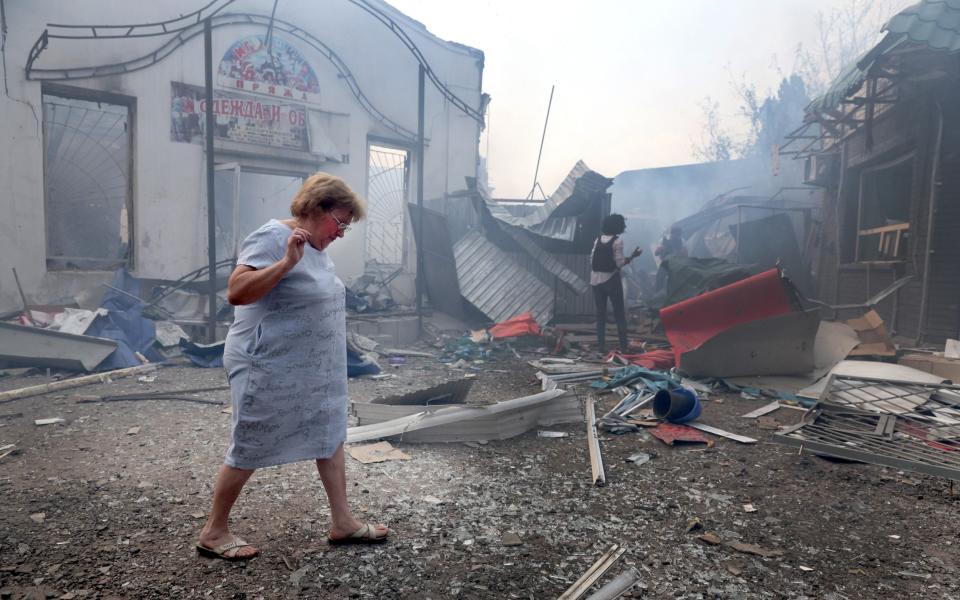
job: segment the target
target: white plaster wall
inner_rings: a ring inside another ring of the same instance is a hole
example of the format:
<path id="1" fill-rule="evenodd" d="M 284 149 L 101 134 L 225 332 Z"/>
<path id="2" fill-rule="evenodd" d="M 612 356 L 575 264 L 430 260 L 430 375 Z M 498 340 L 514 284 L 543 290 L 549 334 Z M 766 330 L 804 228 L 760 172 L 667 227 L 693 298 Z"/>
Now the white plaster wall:
<path id="1" fill-rule="evenodd" d="M 32 302 L 59 302 L 110 279 L 111 273 L 46 271 L 45 262 L 40 81 L 25 81 L 24 72 L 28 51 L 48 22 L 80 24 L 105 23 L 134 23 L 162 20 L 193 11 L 203 3 L 193 0 L 172 0 L 161 3 L 116 3 L 109 0 L 88 0 L 66 3 L 55 0 L 7 3 L 6 80 L 10 95 L 0 95 L 0 134 L 6 142 L 0 152 L 0 312 L 17 307 L 19 302 L 10 267 L 15 267 Z M 134 274 L 144 277 L 173 279 L 206 264 L 205 158 L 202 145 L 170 142 L 170 81 L 203 85 L 203 37 L 199 34 L 158 64 L 142 71 L 105 78 L 57 82 L 68 85 L 108 91 L 137 98 L 134 128 Z M 285 0 L 280 3 L 276 19 L 292 22 L 322 40 L 345 62 L 371 103 L 386 115 L 414 133 L 417 128 L 417 61 L 389 29 L 349 2 L 318 3 L 308 0 Z M 425 131 L 428 142 L 425 161 L 425 198 L 464 188 L 464 177 L 476 175 L 480 124 L 447 103 L 428 80 L 426 90 Z M 274 33 L 295 45 L 313 66 L 321 85 L 321 110 L 350 115 L 350 163 L 325 162 L 318 168 L 341 176 L 362 195 L 366 190 L 368 135 L 412 147 L 412 141 L 402 139 L 366 114 L 330 62 L 307 44 L 278 31 Z M 384 4 L 377 4 L 405 27 L 438 75 L 459 97 L 478 110 L 481 102 L 482 52 L 435 39 L 424 27 Z M 161 37 L 118 41 L 52 41 L 35 66 L 62 67 L 103 64 L 141 55 L 161 45 Z M 362 223 L 329 250 L 342 277 L 348 280 L 362 273 L 365 230 Z M 246 25 L 217 28 L 212 34 L 215 66 L 232 43 L 245 36 L 264 33 L 263 27 Z M 273 3 L 266 0 L 241 0 L 230 5 L 226 12 L 249 12 L 268 16 Z M 297 164 L 289 169 L 304 173 L 305 167 Z M 218 154 L 218 162 L 233 159 Z"/>

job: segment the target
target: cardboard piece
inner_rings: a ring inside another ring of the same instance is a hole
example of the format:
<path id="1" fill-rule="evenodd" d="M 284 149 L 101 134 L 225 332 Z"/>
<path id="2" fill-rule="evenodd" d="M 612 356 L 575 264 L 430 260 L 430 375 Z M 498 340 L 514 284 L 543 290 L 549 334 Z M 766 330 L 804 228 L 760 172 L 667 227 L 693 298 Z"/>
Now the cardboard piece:
<path id="1" fill-rule="evenodd" d="M 861 317 L 849 320 L 846 322 L 856 333 L 861 342 L 849 353 L 849 357 L 864 356 L 896 356 L 896 349 L 881 317 L 875 310 L 870 310 Z"/>
<path id="2" fill-rule="evenodd" d="M 359 446 L 352 446 L 348 448 L 348 453 L 355 459 L 364 464 L 376 463 L 395 460 L 411 460 L 411 456 L 392 446 L 388 441 L 381 442 Z"/>
<path id="3" fill-rule="evenodd" d="M 913 353 L 902 356 L 898 361 L 898 363 L 939 377 L 943 379 L 949 380 L 955 383 L 960 382 L 960 360 L 943 357 L 932 354 L 918 353 Z"/>

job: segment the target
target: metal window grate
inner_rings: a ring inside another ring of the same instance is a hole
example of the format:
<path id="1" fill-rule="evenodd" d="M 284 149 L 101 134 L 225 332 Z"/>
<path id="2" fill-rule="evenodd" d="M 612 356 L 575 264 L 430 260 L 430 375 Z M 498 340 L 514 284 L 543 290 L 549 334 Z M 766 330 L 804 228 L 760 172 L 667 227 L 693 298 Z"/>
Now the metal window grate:
<path id="1" fill-rule="evenodd" d="M 370 148 L 368 156 L 368 220 L 366 228 L 366 262 L 384 265 L 399 265 L 403 263 L 404 255 L 404 238 L 405 206 L 407 201 L 409 172 L 408 151 L 374 146 Z"/>
<path id="2" fill-rule="evenodd" d="M 43 94 L 47 255 L 50 268 L 101 268 L 105 263 L 114 266 L 126 262 L 130 247 L 129 180 L 130 152 L 129 111 L 128 106 Z"/>
<path id="3" fill-rule="evenodd" d="M 817 453 L 960 480 L 960 387 L 951 385 L 896 382 L 878 379 L 832 376 L 819 403 L 807 413 L 802 423 L 783 429 L 774 436 L 775 441 Z"/>

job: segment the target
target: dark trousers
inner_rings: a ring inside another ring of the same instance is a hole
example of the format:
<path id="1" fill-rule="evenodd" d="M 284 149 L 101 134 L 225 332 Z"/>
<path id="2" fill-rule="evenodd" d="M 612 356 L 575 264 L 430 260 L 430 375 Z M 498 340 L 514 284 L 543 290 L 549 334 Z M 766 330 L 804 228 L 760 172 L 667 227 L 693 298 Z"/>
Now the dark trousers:
<path id="1" fill-rule="evenodd" d="M 620 347 L 620 351 L 626 351 L 628 347 L 627 328 L 624 303 L 622 279 L 619 271 L 607 281 L 599 285 L 592 286 L 595 300 L 597 317 L 597 335 L 600 351 L 606 351 L 606 325 L 607 303 L 608 297 L 612 304 L 614 316 L 617 326 Z"/>

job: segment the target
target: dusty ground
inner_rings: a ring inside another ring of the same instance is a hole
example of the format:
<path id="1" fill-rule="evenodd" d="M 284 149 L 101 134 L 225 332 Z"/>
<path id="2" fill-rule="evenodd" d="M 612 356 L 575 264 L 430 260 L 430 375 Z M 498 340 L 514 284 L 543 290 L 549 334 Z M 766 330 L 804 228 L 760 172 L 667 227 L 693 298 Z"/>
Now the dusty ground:
<path id="1" fill-rule="evenodd" d="M 309 462 L 262 470 L 254 476 L 235 509 L 234 530 L 262 548 L 262 556 L 245 565 L 198 559 L 193 546 L 227 442 L 229 419 L 220 406 L 161 400 L 77 405 L 72 394 L 109 394 L 217 385 L 226 381 L 222 371 L 179 366 L 162 369 L 152 384 L 131 379 L 0 404 L 0 446 L 16 442 L 19 452 L 0 461 L 0 597 L 125 598 L 546 598 L 559 596 L 614 541 L 628 548 L 611 575 L 632 564 L 644 575 L 635 598 L 960 598 L 957 504 L 946 481 L 864 465 L 832 463 L 768 442 L 769 432 L 738 416 L 766 402 L 716 395 L 706 405 L 701 421 L 761 439 L 752 447 L 721 439 L 710 449 L 671 448 L 644 435 L 605 436 L 602 443 L 609 485 L 592 487 L 584 428 L 580 423 L 551 428 L 570 432 L 567 438 L 545 439 L 532 432 L 511 440 L 471 446 L 397 444 L 414 459 L 364 466 L 348 458 L 352 505 L 365 516 L 388 522 L 396 533 L 390 542 L 379 547 L 329 548 L 325 542 L 328 514 L 319 482 Z M 514 359 L 486 363 L 480 375 L 469 400 L 483 403 L 537 392 L 532 368 Z M 397 379 L 351 381 L 352 396 L 359 400 L 461 375 L 430 359 L 416 359 L 393 371 Z M 726 541 L 741 541 L 784 552 L 780 557 L 762 558 L 698 540 L 706 530 Z M 0 390 L 47 382 L 45 376 L 0 378 Z M 640 466 L 623 459 L 640 450 L 656 452 L 654 460 Z M 33 419 L 59 416 L 65 424 L 36 426 Z M 503 534 L 517 533 L 523 545 L 504 546 Z M 687 533 L 692 518 L 699 518 L 704 529 Z M 226 391 L 202 397 L 226 401 Z"/>

